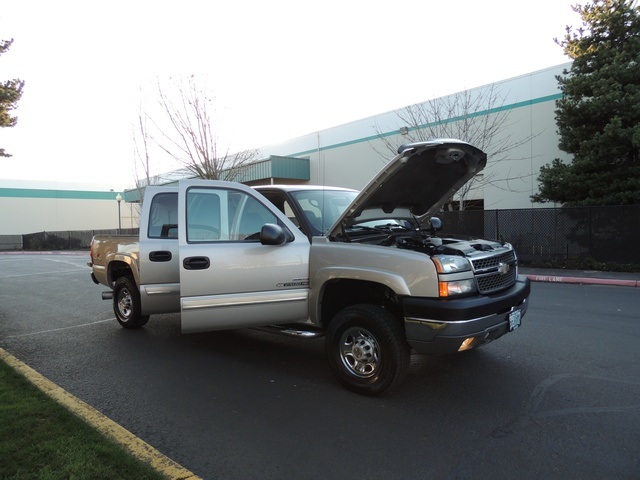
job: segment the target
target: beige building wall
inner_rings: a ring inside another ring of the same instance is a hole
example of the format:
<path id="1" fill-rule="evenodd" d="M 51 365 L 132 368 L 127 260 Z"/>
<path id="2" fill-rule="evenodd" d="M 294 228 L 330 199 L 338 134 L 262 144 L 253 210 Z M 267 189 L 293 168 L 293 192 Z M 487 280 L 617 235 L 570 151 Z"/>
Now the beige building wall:
<path id="1" fill-rule="evenodd" d="M 503 100 L 500 110 L 508 113 L 504 126 L 504 132 L 496 137 L 496 145 L 505 136 L 511 145 L 519 145 L 498 158 L 489 156 L 488 164 L 479 182 L 466 199 L 484 199 L 485 209 L 501 209 L 547 207 L 554 205 L 532 203 L 530 198 L 537 190 L 537 179 L 540 167 L 558 158 L 569 160 L 558 148 L 559 138 L 556 131 L 555 116 L 556 100 L 561 97 L 556 78 L 568 64 L 564 64 L 493 84 Z M 381 135 L 397 146 L 407 142 L 407 138 L 399 133 L 403 125 L 396 111 L 381 114 L 262 148 L 263 156 L 278 155 L 310 158 L 311 178 L 310 183 L 361 189 L 393 156 L 381 139 Z M 492 105 L 487 105 L 487 115 L 491 115 Z"/>
<path id="2" fill-rule="evenodd" d="M 83 190 L 81 185 L 67 184 L 61 185 L 54 182 L 33 182 L 0 180 L 0 235 L 9 235 L 33 233 L 45 231 L 66 231 L 108 229 L 118 228 L 118 204 L 116 200 L 117 192 L 106 190 Z M 121 221 L 122 228 L 137 227 L 137 214 L 134 206 L 122 201 L 120 205 Z"/>

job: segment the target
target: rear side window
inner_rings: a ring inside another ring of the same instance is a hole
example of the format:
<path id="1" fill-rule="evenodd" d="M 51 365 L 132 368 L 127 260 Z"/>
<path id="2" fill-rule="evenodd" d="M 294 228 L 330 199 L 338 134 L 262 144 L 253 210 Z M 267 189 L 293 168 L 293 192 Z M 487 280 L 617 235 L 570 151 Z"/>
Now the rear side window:
<path id="1" fill-rule="evenodd" d="M 147 234 L 149 238 L 178 239 L 178 192 L 172 193 L 162 193 L 158 194 L 153 197 L 149 215 L 149 224 Z"/>

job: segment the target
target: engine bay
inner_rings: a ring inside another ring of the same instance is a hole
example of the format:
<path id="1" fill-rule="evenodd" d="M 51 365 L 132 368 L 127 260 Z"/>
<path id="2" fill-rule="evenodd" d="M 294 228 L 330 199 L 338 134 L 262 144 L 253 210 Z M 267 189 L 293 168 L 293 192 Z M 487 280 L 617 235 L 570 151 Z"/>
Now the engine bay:
<path id="1" fill-rule="evenodd" d="M 355 226 L 338 236 L 335 240 L 384 246 L 414 251 L 430 255 L 453 255 L 470 257 L 482 252 L 491 252 L 505 247 L 499 242 L 480 239 L 462 239 L 438 236 L 430 229 L 415 229 L 395 224 L 372 226 Z"/>

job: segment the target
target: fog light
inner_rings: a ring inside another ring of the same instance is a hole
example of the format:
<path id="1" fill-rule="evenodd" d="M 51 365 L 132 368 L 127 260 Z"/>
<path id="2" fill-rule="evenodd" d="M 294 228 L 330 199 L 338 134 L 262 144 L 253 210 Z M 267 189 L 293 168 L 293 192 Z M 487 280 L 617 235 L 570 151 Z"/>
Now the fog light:
<path id="1" fill-rule="evenodd" d="M 475 341 L 475 337 L 470 337 L 466 339 L 462 342 L 462 343 L 458 350 L 458 352 L 459 352 L 471 349 L 473 346 Z"/>

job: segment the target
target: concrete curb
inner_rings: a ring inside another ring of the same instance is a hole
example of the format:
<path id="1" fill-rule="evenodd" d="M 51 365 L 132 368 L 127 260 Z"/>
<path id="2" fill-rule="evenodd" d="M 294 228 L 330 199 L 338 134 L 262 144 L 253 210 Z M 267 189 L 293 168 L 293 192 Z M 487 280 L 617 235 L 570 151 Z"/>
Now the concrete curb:
<path id="1" fill-rule="evenodd" d="M 544 275 L 533 275 L 524 275 L 527 277 L 533 282 L 562 283 L 573 284 L 602 285 L 636 287 L 640 287 L 640 280 L 608 279 L 585 277 L 573 277 Z"/>
<path id="2" fill-rule="evenodd" d="M 153 468 L 170 479 L 177 480 L 201 480 L 199 477 L 164 455 L 142 440 L 92 407 L 58 386 L 4 350 L 0 347 L 0 359 L 26 378 L 41 391 L 79 417 L 101 433 L 119 444 L 135 457 Z"/>

